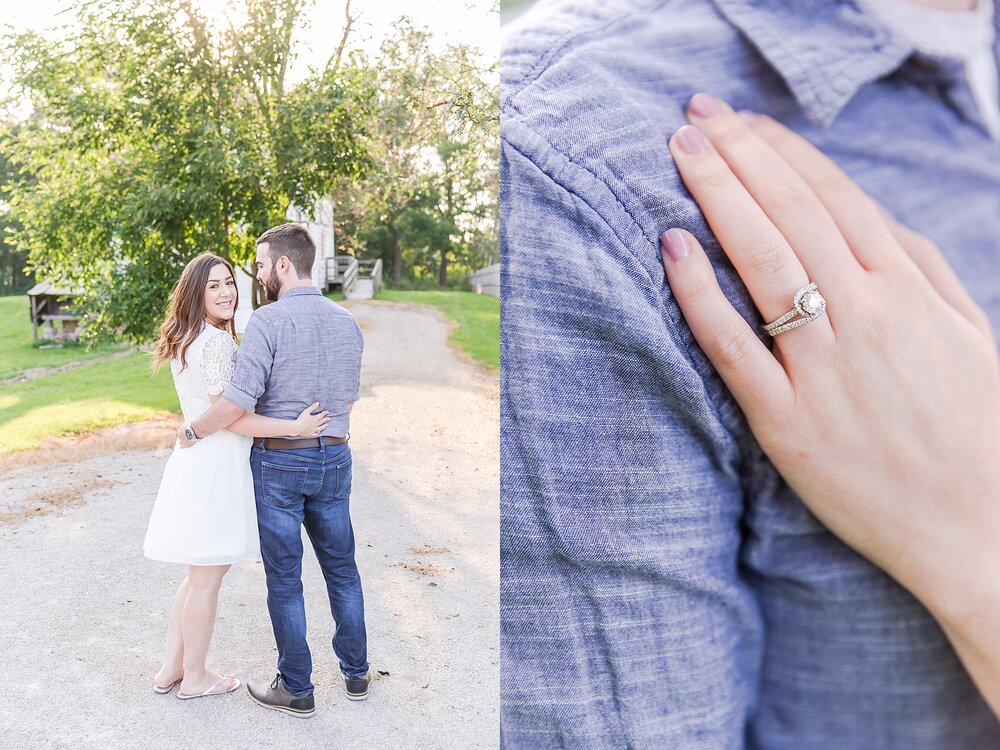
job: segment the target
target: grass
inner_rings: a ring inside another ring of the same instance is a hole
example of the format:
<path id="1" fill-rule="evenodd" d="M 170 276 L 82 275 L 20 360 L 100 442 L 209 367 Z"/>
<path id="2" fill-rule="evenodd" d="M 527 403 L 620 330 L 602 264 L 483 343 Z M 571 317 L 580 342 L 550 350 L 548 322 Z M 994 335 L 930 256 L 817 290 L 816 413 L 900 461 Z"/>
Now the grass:
<path id="1" fill-rule="evenodd" d="M 494 372 L 499 371 L 500 337 L 500 300 L 490 296 L 461 291 L 430 290 L 426 291 L 410 291 L 392 290 L 383 288 L 377 296 L 377 300 L 414 303 L 433 306 L 441 310 L 448 318 L 457 323 L 457 327 L 450 336 L 449 341 L 471 359 Z"/>
<path id="2" fill-rule="evenodd" d="M 163 368 L 155 377 L 150 375 L 147 355 L 137 353 L 121 359 L 93 363 L 86 367 L 54 374 L 0 388 L 0 454 L 36 448 L 43 437 L 75 434 L 92 429 L 145 420 L 180 411 L 168 367 Z"/>
<path id="3" fill-rule="evenodd" d="M 29 312 L 29 302 L 26 294 L 16 296 L 0 297 L 0 381 L 10 379 L 18 376 L 28 369 L 55 367 L 76 361 L 94 358 L 120 350 L 122 346 L 103 345 L 89 351 L 83 346 L 69 344 L 63 348 L 41 349 L 36 347 Z"/>

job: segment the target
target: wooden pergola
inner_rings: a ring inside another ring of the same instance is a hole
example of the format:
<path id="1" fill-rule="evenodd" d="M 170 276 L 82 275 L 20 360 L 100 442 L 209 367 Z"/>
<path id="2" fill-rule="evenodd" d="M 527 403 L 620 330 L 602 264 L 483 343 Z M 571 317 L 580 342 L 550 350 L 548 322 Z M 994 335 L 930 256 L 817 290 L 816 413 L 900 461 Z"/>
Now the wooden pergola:
<path id="1" fill-rule="evenodd" d="M 34 339 L 39 340 L 39 325 L 43 326 L 43 333 L 50 333 L 45 338 L 57 338 L 54 328 L 53 321 L 61 321 L 61 334 L 58 338 L 74 340 L 77 338 L 77 325 L 79 318 L 70 311 L 72 297 L 77 296 L 73 291 L 57 288 L 50 282 L 43 282 L 36 285 L 27 292 L 30 305 L 30 311 L 34 332 Z"/>

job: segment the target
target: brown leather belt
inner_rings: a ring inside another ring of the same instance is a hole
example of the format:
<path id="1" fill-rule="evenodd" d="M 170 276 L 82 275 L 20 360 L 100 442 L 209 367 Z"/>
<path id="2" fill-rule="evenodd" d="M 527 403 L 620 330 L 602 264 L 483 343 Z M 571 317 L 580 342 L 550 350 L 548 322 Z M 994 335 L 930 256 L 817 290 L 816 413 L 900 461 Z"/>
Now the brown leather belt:
<path id="1" fill-rule="evenodd" d="M 321 445 L 337 445 L 345 443 L 349 440 L 349 435 L 342 437 L 332 437 L 326 436 L 314 438 L 298 438 L 294 439 L 278 438 L 254 438 L 254 447 L 270 450 L 313 448 L 317 448 Z"/>

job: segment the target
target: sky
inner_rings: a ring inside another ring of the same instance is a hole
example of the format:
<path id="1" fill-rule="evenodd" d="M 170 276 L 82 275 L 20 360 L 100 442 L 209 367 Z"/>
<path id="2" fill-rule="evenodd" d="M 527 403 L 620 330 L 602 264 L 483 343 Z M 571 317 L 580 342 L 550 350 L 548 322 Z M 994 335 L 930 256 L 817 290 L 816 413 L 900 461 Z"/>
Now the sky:
<path id="1" fill-rule="evenodd" d="M 478 47 L 491 59 L 499 55 L 499 23 L 497 13 L 491 13 L 492 0 L 422 0 L 418 2 L 398 0 L 352 0 L 352 15 L 358 16 L 348 45 L 374 53 L 395 19 L 404 14 L 431 31 L 435 41 L 443 46 L 448 43 L 467 43 Z M 309 66 L 322 68 L 335 49 L 343 31 L 345 0 L 314 0 L 306 15 L 308 28 L 298 30 L 296 38 L 300 44 L 289 74 L 290 83 L 304 78 Z M 12 26 L 16 30 L 53 30 L 70 22 L 73 15 L 67 10 L 76 4 L 68 0 L 30 0 L 30 2 L 4 3 L 3 14 L 0 18 L 0 31 Z M 206 14 L 224 23 L 223 13 L 229 12 L 238 21 L 239 0 L 192 0 Z M 0 91 L 6 72 L 0 65 Z"/>

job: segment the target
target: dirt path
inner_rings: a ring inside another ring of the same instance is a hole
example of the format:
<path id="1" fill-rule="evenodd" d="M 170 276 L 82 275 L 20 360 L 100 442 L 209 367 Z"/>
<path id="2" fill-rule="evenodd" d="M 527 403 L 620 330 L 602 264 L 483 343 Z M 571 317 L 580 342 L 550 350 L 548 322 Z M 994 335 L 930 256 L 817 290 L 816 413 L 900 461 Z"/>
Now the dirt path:
<path id="1" fill-rule="evenodd" d="M 366 336 L 362 399 L 355 408 L 351 427 L 355 470 L 352 509 L 365 592 L 372 668 L 380 673 L 367 702 L 347 702 L 329 642 L 332 626 L 322 578 L 307 543 L 304 580 L 318 713 L 306 722 L 259 708 L 241 691 L 222 697 L 186 702 L 152 693 L 151 678 L 158 666 L 170 597 L 184 573 L 182 567 L 146 560 L 140 548 L 167 452 L 151 450 L 109 454 L 70 446 L 75 460 L 34 462 L 26 458 L 0 466 L 0 659 L 5 675 L 0 682 L 0 732 L 5 748 L 100 748 L 373 747 L 391 749 L 498 747 L 498 398 L 496 377 L 458 360 L 446 344 L 447 328 L 433 313 L 384 303 L 348 302 Z M 224 583 L 210 663 L 243 678 L 274 676 L 276 655 L 265 604 L 263 572 L 259 562 L 235 565 Z M 163 435 L 163 424 L 146 431 Z M 119 436 L 107 445 L 129 444 Z M 59 442 L 45 450 L 58 454 Z"/>

